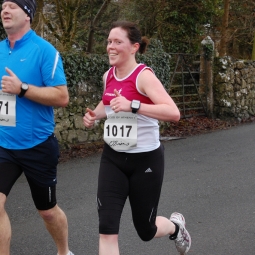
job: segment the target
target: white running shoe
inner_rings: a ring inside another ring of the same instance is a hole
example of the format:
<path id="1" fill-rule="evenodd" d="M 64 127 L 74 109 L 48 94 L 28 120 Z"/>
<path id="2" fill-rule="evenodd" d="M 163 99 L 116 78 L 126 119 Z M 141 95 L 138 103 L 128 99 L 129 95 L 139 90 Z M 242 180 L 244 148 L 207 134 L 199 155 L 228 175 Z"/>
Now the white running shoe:
<path id="1" fill-rule="evenodd" d="M 70 250 L 67 255 L 74 255 Z M 58 255 L 58 254 L 57 253 L 57 255 Z"/>
<path id="2" fill-rule="evenodd" d="M 185 227 L 185 219 L 183 215 L 179 213 L 175 212 L 171 214 L 170 220 L 179 226 L 179 231 L 177 235 L 177 238 L 173 241 L 175 241 L 176 248 L 180 255 L 186 255 L 189 250 L 191 246 L 191 237 L 186 228 Z"/>

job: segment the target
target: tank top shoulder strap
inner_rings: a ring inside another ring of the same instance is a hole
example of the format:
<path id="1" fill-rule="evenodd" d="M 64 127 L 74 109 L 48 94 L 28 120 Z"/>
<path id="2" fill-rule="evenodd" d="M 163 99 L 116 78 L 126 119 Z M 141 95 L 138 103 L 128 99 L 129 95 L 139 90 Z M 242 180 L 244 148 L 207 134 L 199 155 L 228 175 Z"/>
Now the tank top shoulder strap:
<path id="1" fill-rule="evenodd" d="M 150 70 L 153 74 L 155 72 L 149 67 L 144 64 L 139 64 L 136 68 L 132 74 L 132 75 L 136 76 L 144 70 L 146 69 Z"/>
<path id="2" fill-rule="evenodd" d="M 106 80 L 106 84 L 113 76 L 114 67 L 112 67 L 107 71 Z"/>

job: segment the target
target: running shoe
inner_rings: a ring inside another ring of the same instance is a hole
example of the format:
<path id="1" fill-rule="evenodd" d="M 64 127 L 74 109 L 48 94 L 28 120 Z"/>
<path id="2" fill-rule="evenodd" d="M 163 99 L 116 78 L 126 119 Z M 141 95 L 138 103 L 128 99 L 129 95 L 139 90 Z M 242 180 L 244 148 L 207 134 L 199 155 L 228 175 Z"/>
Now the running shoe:
<path id="1" fill-rule="evenodd" d="M 170 221 L 171 221 L 179 226 L 179 231 L 175 240 L 175 245 L 177 250 L 180 254 L 181 255 L 186 255 L 189 250 L 191 246 L 191 237 L 186 228 L 185 227 L 185 219 L 183 215 L 179 213 L 175 212 L 171 214 Z"/>
<path id="2" fill-rule="evenodd" d="M 67 255 L 74 255 L 70 250 Z M 57 253 L 57 255 L 58 255 L 58 254 Z"/>

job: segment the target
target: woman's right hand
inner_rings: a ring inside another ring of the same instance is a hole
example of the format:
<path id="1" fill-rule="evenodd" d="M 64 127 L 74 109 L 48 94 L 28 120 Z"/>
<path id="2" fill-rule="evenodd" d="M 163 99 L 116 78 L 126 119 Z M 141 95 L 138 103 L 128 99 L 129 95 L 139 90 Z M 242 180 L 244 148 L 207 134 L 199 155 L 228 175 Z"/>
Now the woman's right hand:
<path id="1" fill-rule="evenodd" d="M 84 123 L 85 127 L 89 128 L 92 128 L 95 122 L 96 118 L 96 116 L 95 112 L 88 108 L 86 109 L 86 113 L 83 118 L 83 125 Z"/>

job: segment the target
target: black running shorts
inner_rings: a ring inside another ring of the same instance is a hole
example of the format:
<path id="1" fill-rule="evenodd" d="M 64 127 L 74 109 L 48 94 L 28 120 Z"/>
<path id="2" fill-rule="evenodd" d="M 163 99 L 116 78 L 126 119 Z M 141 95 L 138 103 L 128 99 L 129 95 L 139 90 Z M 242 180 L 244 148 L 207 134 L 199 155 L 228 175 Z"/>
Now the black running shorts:
<path id="1" fill-rule="evenodd" d="M 46 210 L 56 206 L 56 195 L 55 188 L 57 181 L 57 167 L 59 155 L 58 141 L 53 133 L 46 141 L 30 149 L 18 150 L 11 150 L 0 147 L 0 192 L 8 196 L 9 193 L 12 187 L 21 174 L 24 173 L 28 181 L 36 207 L 40 210 Z"/>

